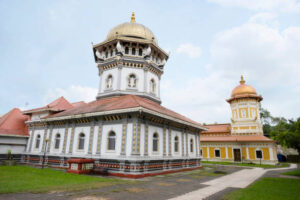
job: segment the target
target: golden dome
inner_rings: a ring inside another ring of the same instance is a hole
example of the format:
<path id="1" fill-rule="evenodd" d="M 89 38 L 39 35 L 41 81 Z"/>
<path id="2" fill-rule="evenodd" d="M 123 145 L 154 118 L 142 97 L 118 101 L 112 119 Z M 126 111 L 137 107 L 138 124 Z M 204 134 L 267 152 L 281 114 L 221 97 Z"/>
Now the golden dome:
<path id="1" fill-rule="evenodd" d="M 239 85 L 233 89 L 232 94 L 231 92 L 231 97 L 235 97 L 239 95 L 243 95 L 248 94 L 253 95 L 257 95 L 256 91 L 252 86 L 245 84 L 245 81 L 242 75 L 241 78 L 240 85 Z"/>
<path id="2" fill-rule="evenodd" d="M 148 42 L 152 42 L 156 44 L 157 44 L 157 42 L 156 38 L 150 29 L 141 24 L 139 24 L 135 22 L 135 18 L 134 11 L 132 14 L 131 21 L 119 25 L 110 30 L 107 36 L 106 40 L 112 40 L 120 37 L 133 38 L 145 40 Z"/>

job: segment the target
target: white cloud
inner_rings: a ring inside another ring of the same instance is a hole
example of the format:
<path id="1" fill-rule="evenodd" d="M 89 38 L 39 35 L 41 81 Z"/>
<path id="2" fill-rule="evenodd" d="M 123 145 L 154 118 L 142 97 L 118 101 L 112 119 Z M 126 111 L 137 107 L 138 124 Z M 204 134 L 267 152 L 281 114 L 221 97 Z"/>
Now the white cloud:
<path id="1" fill-rule="evenodd" d="M 227 30 L 220 33 L 215 37 L 211 47 L 212 63 L 212 68 L 221 70 L 229 77 L 235 77 L 241 73 L 247 75 L 252 80 L 266 86 L 270 86 L 279 81 L 283 84 L 299 83 L 298 79 L 298 75 L 300 72 L 300 57 L 297 55 L 300 50 L 300 27 L 290 27 L 282 31 L 279 30 L 266 25 L 253 23 L 246 23 L 244 25 Z"/>
<path id="2" fill-rule="evenodd" d="M 279 22 L 276 20 L 274 19 L 278 16 L 276 14 L 267 12 L 262 12 L 264 13 L 260 13 L 256 14 L 249 19 L 249 23 L 263 24 L 275 27 L 278 27 L 279 26 Z"/>
<path id="3" fill-rule="evenodd" d="M 95 100 L 97 93 L 98 90 L 96 88 L 86 87 L 78 85 L 72 85 L 69 87 L 64 89 L 62 88 L 49 89 L 44 96 L 43 100 L 44 104 L 48 104 L 52 101 L 59 97 L 64 96 L 69 102 L 73 102 L 82 101 L 89 102 Z"/>
<path id="4" fill-rule="evenodd" d="M 168 81 L 162 81 L 162 104 L 188 117 L 201 123 L 225 122 L 229 123 L 231 118 L 230 105 L 224 100 L 229 97 L 232 89 L 239 84 L 239 79 L 241 74 L 245 75 L 246 82 L 256 88 L 257 92 L 263 96 L 262 106 L 268 109 L 275 116 L 282 116 L 288 118 L 295 118 L 300 116 L 300 110 L 295 108 L 299 107 L 300 97 L 300 92 L 299 88 L 300 82 L 299 76 L 300 72 L 300 27 L 289 27 L 281 31 L 275 26 L 273 26 L 276 15 L 264 13 L 252 16 L 244 25 L 225 30 L 215 35 L 210 49 L 211 57 L 210 64 L 205 67 L 207 77 L 203 78 L 196 78 L 183 81 L 179 84 Z"/>
<path id="5" fill-rule="evenodd" d="M 222 78 L 219 73 L 214 73 L 204 78 L 198 78 L 190 79 L 181 83 L 179 87 L 176 84 L 169 81 L 164 81 L 160 84 L 163 85 L 161 94 L 162 94 L 163 105 L 198 122 L 203 123 L 225 122 L 229 122 L 230 118 L 230 108 L 229 104 L 225 101 L 230 95 L 231 90 L 234 84 L 231 80 Z"/>
<path id="6" fill-rule="evenodd" d="M 211 61 L 210 70 L 217 70 L 223 78 L 235 79 L 244 73 L 247 82 L 256 87 L 257 91 L 265 97 L 263 103 L 274 115 L 288 117 L 288 118 L 300 116 L 300 112 L 293 108 L 297 108 L 300 101 L 299 93 L 293 89 L 300 85 L 300 81 L 299 77 L 300 71 L 300 27 L 289 27 L 281 31 L 277 28 L 273 27 L 268 23 L 261 23 L 260 17 L 256 15 L 243 25 L 226 30 L 216 35 L 211 46 Z M 262 15 L 267 18 L 271 21 L 272 16 Z"/>
<path id="7" fill-rule="evenodd" d="M 223 6 L 238 7 L 245 8 L 250 10 L 261 11 L 270 11 L 291 12 L 300 12 L 300 2 L 296 0 L 208 0 L 208 1 L 219 4 Z"/>
<path id="8" fill-rule="evenodd" d="M 191 58 L 196 58 L 200 57 L 202 52 L 200 47 L 197 46 L 190 43 L 184 43 L 186 44 L 181 44 L 176 50 L 177 53 L 182 54 L 180 53 L 185 54 L 189 55 L 187 56 Z"/>

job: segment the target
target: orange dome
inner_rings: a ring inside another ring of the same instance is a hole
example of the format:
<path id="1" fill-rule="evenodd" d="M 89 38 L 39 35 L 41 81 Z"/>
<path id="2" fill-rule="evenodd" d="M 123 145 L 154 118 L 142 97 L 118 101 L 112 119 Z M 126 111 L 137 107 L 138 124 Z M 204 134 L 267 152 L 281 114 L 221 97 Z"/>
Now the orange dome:
<path id="1" fill-rule="evenodd" d="M 244 81 L 243 76 L 241 76 L 241 78 L 240 85 L 239 85 L 233 89 L 232 94 L 231 92 L 231 97 L 235 97 L 240 95 L 244 95 L 248 94 L 253 95 L 257 95 L 257 92 L 256 91 L 252 86 L 245 84 L 245 79 Z"/>

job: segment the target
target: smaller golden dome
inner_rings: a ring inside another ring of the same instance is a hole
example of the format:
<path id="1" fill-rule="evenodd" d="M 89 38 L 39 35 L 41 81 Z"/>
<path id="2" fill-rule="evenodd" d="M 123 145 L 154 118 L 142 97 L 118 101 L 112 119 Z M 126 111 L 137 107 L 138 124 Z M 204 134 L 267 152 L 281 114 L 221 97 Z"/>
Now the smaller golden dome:
<path id="1" fill-rule="evenodd" d="M 252 86 L 245 84 L 245 81 L 242 75 L 241 78 L 240 85 L 239 85 L 233 89 L 232 94 L 231 92 L 231 97 L 235 97 L 240 95 L 244 95 L 248 94 L 253 95 L 257 95 L 257 92 L 256 91 Z"/>
<path id="2" fill-rule="evenodd" d="M 134 12 L 133 12 L 131 17 L 131 21 L 119 25 L 110 30 L 107 36 L 106 40 L 112 40 L 117 38 L 120 37 L 130 38 L 133 39 L 133 38 L 140 39 L 144 40 L 148 42 L 152 42 L 155 44 L 157 44 L 157 42 L 156 38 L 150 29 L 143 25 L 138 23 L 136 23 L 135 16 Z"/>

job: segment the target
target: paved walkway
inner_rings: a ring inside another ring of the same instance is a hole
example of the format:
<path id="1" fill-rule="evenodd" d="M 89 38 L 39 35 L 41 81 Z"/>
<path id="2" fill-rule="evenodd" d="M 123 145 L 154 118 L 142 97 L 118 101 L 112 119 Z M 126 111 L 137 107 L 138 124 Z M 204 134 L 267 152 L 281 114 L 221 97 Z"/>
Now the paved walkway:
<path id="1" fill-rule="evenodd" d="M 278 168 L 270 169 L 256 168 L 240 170 L 240 171 L 209 181 L 200 184 L 208 185 L 207 187 L 196 190 L 180 196 L 170 199 L 168 200 L 197 200 L 204 199 L 212 195 L 225 189 L 230 187 L 233 188 L 245 188 L 266 173 L 266 172 L 276 170 L 284 170 L 288 169 L 297 168 L 297 164 L 291 164 L 290 167 L 286 168 Z"/>

